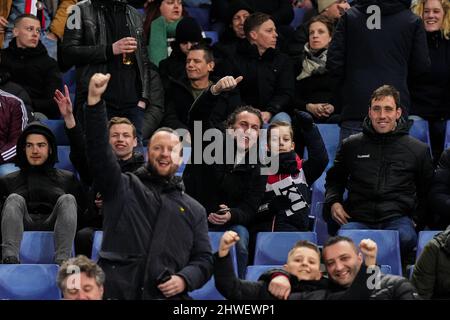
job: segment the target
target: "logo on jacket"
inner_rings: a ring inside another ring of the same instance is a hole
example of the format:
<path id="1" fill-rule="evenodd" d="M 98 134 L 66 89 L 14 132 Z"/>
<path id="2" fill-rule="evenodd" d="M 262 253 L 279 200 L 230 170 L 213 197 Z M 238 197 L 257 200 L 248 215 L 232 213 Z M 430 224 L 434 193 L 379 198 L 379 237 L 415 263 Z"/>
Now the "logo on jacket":
<path id="1" fill-rule="evenodd" d="M 181 214 L 184 214 L 185 213 L 185 209 L 184 208 L 180 206 L 179 209 Z"/>
<path id="2" fill-rule="evenodd" d="M 365 154 L 361 155 L 357 155 L 358 160 L 359 159 L 370 158 L 370 154 Z"/>

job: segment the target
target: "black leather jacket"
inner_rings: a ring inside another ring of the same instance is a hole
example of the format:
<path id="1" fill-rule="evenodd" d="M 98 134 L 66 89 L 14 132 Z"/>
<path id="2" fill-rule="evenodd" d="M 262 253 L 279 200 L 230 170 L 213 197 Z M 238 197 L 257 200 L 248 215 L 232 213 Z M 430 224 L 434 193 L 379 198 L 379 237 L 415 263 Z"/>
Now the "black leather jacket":
<path id="1" fill-rule="evenodd" d="M 76 74 L 77 80 L 77 97 L 86 97 L 90 78 L 96 72 L 107 73 L 107 61 L 112 53 L 111 43 L 108 46 L 106 35 L 104 5 L 99 0 L 87 0 L 77 4 L 66 25 L 64 37 L 60 48 L 61 54 L 58 58 L 62 70 L 66 70 L 75 65 L 77 68 Z M 142 96 L 145 100 L 150 101 L 151 91 L 150 84 L 151 72 L 156 72 L 151 70 L 143 35 L 142 16 L 132 7 L 127 4 L 126 11 L 126 18 L 130 30 L 131 36 L 137 40 L 138 44 L 136 52 L 136 58 L 142 84 Z M 78 99 L 77 105 L 83 103 L 85 99 Z M 116 1 L 125 2 L 124 0 L 114 0 Z"/>

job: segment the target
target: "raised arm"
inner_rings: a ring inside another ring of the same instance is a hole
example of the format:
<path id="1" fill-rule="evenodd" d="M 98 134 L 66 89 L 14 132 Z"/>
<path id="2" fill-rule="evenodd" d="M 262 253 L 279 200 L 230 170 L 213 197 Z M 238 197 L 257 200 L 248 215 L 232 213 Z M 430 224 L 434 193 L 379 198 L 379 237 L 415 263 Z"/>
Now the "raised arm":
<path id="1" fill-rule="evenodd" d="M 88 96 L 86 110 L 86 132 L 88 163 L 92 171 L 95 189 L 99 191 L 102 195 L 104 200 L 115 197 L 118 193 L 118 188 L 120 187 L 121 175 L 121 169 L 108 141 L 106 106 L 101 97 L 107 87 L 110 75 L 96 73 L 90 79 Z"/>

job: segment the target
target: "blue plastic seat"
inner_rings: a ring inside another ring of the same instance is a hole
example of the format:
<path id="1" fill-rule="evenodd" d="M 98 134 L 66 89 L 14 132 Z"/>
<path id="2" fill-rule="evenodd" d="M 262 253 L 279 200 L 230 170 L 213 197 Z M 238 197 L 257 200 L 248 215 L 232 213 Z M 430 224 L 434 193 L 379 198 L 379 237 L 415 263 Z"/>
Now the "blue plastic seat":
<path id="1" fill-rule="evenodd" d="M 204 37 L 206 38 L 210 38 L 211 40 L 211 46 L 218 42 L 219 40 L 218 32 L 214 31 L 204 31 Z"/>
<path id="2" fill-rule="evenodd" d="M 21 264 L 53 264 L 54 262 L 55 249 L 54 242 L 54 233 L 51 231 L 24 231 L 19 254 Z"/>
<path id="3" fill-rule="evenodd" d="M 94 235 L 92 251 L 91 256 L 91 260 L 97 262 L 99 258 L 99 252 L 101 249 L 103 235 L 103 231 L 95 231 Z"/>
<path id="4" fill-rule="evenodd" d="M 305 13 L 305 9 L 303 8 L 294 8 L 294 19 L 291 21 L 290 26 L 295 29 L 296 29 L 302 24 Z"/>
<path id="5" fill-rule="evenodd" d="M 210 8 L 208 7 L 184 7 L 184 10 L 186 10 L 190 16 L 194 18 L 200 26 L 202 30 L 210 30 Z"/>
<path id="6" fill-rule="evenodd" d="M 288 253 L 296 242 L 300 240 L 308 240 L 314 243 L 317 243 L 317 238 L 316 233 L 312 232 L 260 232 L 257 234 L 256 243 L 254 265 L 281 265 L 286 263 L 287 259 Z"/>
<path id="7" fill-rule="evenodd" d="M 53 264 L 54 262 L 55 249 L 54 240 L 54 235 L 53 231 L 24 231 L 19 253 L 19 258 L 21 263 L 26 264 Z M 74 252 L 72 251 L 72 257 Z"/>
<path id="8" fill-rule="evenodd" d="M 336 124 L 316 124 L 320 133 L 327 151 L 329 161 L 325 171 L 329 169 L 333 164 L 339 144 L 340 127 Z M 307 151 L 305 148 L 304 157 L 306 160 L 308 156 Z"/>
<path id="9" fill-rule="evenodd" d="M 450 120 L 447 120 L 446 125 L 445 133 L 444 146 L 444 150 L 450 147 Z"/>
<path id="10" fill-rule="evenodd" d="M 323 246 L 329 237 L 330 236 L 328 232 L 328 226 L 323 217 L 322 213 L 323 209 L 323 202 L 317 202 L 313 204 L 311 208 L 311 212 L 313 212 L 314 218 L 314 225 L 313 230 L 317 235 L 317 243 L 319 246 Z"/>
<path id="11" fill-rule="evenodd" d="M 59 169 L 62 169 L 70 171 L 74 173 L 76 172 L 76 171 L 72 163 L 71 163 L 69 155 L 70 155 L 70 147 L 68 146 L 61 146 L 61 145 L 57 147 L 58 149 L 58 162 L 56 162 L 55 167 Z"/>
<path id="12" fill-rule="evenodd" d="M 429 146 L 431 146 L 429 131 L 429 126 L 428 121 L 424 120 L 414 120 L 412 127 L 410 129 L 409 134 L 419 140 L 425 143 Z"/>
<path id="13" fill-rule="evenodd" d="M 61 293 L 57 286 L 56 281 L 58 269 L 58 266 L 54 264 L 5 264 L 0 266 L 0 299 L 21 300 L 61 300 Z"/>
<path id="14" fill-rule="evenodd" d="M 356 246 L 358 246 L 361 240 L 368 238 L 376 242 L 378 247 L 377 264 L 391 266 L 391 274 L 402 276 L 402 270 L 400 250 L 399 232 L 395 230 L 339 230 L 337 235 L 349 237 L 354 241 Z"/>
<path id="15" fill-rule="evenodd" d="M 189 296 L 196 300 L 222 300 L 226 299 L 217 291 L 215 284 L 214 276 L 213 275 L 206 284 L 200 288 L 196 290 L 189 292 Z M 208 232 L 213 253 L 217 252 L 219 247 L 220 242 L 223 232 L 212 232 Z M 235 274 L 237 277 L 237 264 L 235 246 L 233 246 L 230 251 L 231 256 L 232 255 Z"/>
<path id="16" fill-rule="evenodd" d="M 427 243 L 438 233 L 443 231 L 434 231 L 436 230 L 431 231 L 427 230 L 428 231 L 420 231 L 418 235 L 418 240 L 416 256 L 416 262 L 419 257 Z"/>
<path id="17" fill-rule="evenodd" d="M 69 141 L 65 131 L 65 125 L 64 120 L 52 120 L 46 119 L 48 120 L 42 120 L 42 123 L 49 127 L 52 131 L 55 136 L 57 145 L 64 145 L 68 146 L 69 145 Z"/>
<path id="18" fill-rule="evenodd" d="M 0 165 L 0 177 L 4 176 L 10 173 L 20 170 L 20 168 L 15 166 L 15 164 L 11 163 L 5 163 L 7 164 Z"/>
<path id="19" fill-rule="evenodd" d="M 274 269 L 279 269 L 283 268 L 283 265 L 251 265 L 247 267 L 245 279 L 249 281 L 257 281 L 262 274 L 269 270 Z"/>

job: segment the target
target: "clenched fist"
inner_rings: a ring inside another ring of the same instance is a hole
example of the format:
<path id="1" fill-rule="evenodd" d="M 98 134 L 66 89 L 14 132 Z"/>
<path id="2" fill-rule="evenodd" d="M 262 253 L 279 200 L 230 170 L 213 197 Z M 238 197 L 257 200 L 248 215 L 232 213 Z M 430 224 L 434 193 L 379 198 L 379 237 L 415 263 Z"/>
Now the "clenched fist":
<path id="1" fill-rule="evenodd" d="M 221 238 L 218 253 L 219 257 L 224 257 L 228 254 L 231 247 L 240 239 L 237 233 L 233 231 L 226 231 Z"/>
<path id="2" fill-rule="evenodd" d="M 362 254 L 364 255 L 365 265 L 368 267 L 372 266 L 376 264 L 377 250 L 377 245 L 373 240 L 369 239 L 364 239 L 360 241 L 359 247 L 360 249 Z"/>
<path id="3" fill-rule="evenodd" d="M 91 78 L 89 83 L 88 96 L 87 102 L 89 106 L 92 106 L 98 103 L 101 99 L 102 94 L 104 93 L 106 89 L 111 76 L 108 72 L 108 74 L 96 73 Z"/>

